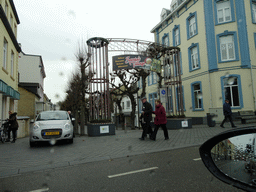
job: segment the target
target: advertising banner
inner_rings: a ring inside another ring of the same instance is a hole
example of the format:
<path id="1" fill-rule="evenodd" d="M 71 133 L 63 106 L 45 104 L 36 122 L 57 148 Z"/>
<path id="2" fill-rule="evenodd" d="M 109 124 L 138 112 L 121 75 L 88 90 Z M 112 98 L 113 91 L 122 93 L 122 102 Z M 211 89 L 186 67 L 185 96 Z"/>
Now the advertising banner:
<path id="1" fill-rule="evenodd" d="M 161 68 L 161 62 L 158 60 L 154 59 L 150 59 L 152 58 L 141 55 L 121 55 L 117 56 L 113 56 L 113 60 L 112 58 L 113 64 L 113 70 L 128 69 L 137 68 L 141 68 L 149 70 L 156 72 L 160 72 Z"/>

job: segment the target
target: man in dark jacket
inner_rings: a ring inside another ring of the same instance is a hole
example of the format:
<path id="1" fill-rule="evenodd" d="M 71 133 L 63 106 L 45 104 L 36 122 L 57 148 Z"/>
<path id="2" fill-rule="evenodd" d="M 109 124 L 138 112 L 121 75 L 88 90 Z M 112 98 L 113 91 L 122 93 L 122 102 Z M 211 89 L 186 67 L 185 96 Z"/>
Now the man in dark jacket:
<path id="1" fill-rule="evenodd" d="M 10 110 L 9 112 L 9 117 L 8 121 L 9 125 L 8 134 L 8 140 L 7 138 L 6 142 L 10 141 L 10 132 L 12 131 L 13 140 L 12 143 L 16 143 L 15 142 L 17 135 L 17 131 L 19 126 L 17 120 L 17 116 L 16 118 L 17 113 L 12 113 Z"/>
<path id="2" fill-rule="evenodd" d="M 147 99 L 148 98 L 144 97 L 141 99 L 143 104 L 142 112 L 143 110 L 142 115 L 142 116 L 144 120 L 144 126 L 142 127 L 143 129 L 142 135 L 140 139 L 143 140 L 144 140 L 144 137 L 146 137 L 148 133 L 150 138 L 151 137 L 152 131 L 152 129 L 150 123 L 152 120 L 152 106 L 148 101 L 147 103 Z"/>
<path id="3" fill-rule="evenodd" d="M 229 101 L 230 100 L 226 99 L 224 104 L 223 105 L 223 113 L 225 117 L 220 126 L 220 127 L 224 128 L 223 124 L 224 124 L 227 119 L 229 119 L 232 126 L 232 127 L 236 127 L 233 122 L 232 119 L 232 113 L 231 108 L 229 102 Z"/>

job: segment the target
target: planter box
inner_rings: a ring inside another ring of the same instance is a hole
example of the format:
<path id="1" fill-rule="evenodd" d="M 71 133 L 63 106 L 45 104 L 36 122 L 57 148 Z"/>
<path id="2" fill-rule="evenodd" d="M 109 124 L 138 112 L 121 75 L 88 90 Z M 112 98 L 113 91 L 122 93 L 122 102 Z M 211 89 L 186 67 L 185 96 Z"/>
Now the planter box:
<path id="1" fill-rule="evenodd" d="M 113 123 L 104 123 L 100 124 L 102 123 L 92 124 L 88 123 L 87 126 L 87 132 L 88 136 L 102 136 L 111 135 L 115 135 L 115 124 Z"/>
<path id="2" fill-rule="evenodd" d="M 192 128 L 192 118 L 169 118 L 171 119 L 167 119 L 167 125 L 166 123 L 167 129 L 171 130 L 174 129 L 187 129 Z"/>

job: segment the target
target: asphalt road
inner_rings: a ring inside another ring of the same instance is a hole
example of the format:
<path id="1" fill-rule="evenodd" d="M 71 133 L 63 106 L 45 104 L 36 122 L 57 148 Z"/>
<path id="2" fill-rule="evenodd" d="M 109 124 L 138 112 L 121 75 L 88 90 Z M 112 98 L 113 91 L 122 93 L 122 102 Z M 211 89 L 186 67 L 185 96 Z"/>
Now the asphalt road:
<path id="1" fill-rule="evenodd" d="M 0 178 L 0 191 L 7 192 L 34 192 L 51 191 L 57 192 L 74 191 L 78 192 L 87 191 L 98 192 L 102 191 L 113 192 L 127 191 L 146 192 L 212 192 L 237 192 L 241 191 L 218 180 L 210 174 L 203 164 L 200 158 L 197 145 L 197 147 L 190 147 L 146 154 L 137 155 L 86 163 L 69 166 L 65 166 L 21 174 Z"/>

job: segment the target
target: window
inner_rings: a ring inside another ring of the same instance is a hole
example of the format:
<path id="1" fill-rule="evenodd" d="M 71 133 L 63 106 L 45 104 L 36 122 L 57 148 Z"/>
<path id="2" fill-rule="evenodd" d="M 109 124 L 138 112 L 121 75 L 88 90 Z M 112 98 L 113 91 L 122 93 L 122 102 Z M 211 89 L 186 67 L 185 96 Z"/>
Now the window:
<path id="1" fill-rule="evenodd" d="M 237 39 L 236 32 L 231 32 L 225 31 L 224 33 L 217 35 L 218 53 L 218 57 L 219 63 L 224 62 L 236 61 L 239 60 L 238 47 L 237 43 Z"/>
<path id="2" fill-rule="evenodd" d="M 231 11 L 230 2 L 229 0 L 227 1 L 219 1 L 217 4 L 217 11 L 218 23 L 221 23 L 231 21 Z"/>
<path id="3" fill-rule="evenodd" d="M 184 95 L 184 90 L 182 85 L 180 92 L 179 89 L 181 87 L 176 87 L 176 95 L 177 109 L 179 111 L 181 111 L 182 108 L 181 108 L 183 104 L 183 109 L 185 112 L 185 108 Z"/>
<path id="4" fill-rule="evenodd" d="M 124 102 L 122 102 L 122 108 L 124 111 Z"/>
<path id="5" fill-rule="evenodd" d="M 3 52 L 3 67 L 6 71 L 7 67 L 7 53 L 8 43 L 6 39 L 4 39 Z"/>
<path id="6" fill-rule="evenodd" d="M 10 19 L 10 25 L 12 29 L 13 27 L 13 16 L 11 14 Z"/>
<path id="7" fill-rule="evenodd" d="M 155 109 L 155 101 L 158 97 L 157 98 L 157 93 L 153 93 L 149 94 L 149 102 L 152 106 L 153 112 Z"/>
<path id="8" fill-rule="evenodd" d="M 255 49 L 256 47 L 256 33 L 254 33 L 254 37 Z"/>
<path id="9" fill-rule="evenodd" d="M 194 43 L 188 48 L 189 62 L 189 70 L 191 71 L 196 70 L 200 68 L 200 64 L 199 51 L 199 46 L 198 44 L 194 44 Z"/>
<path id="10" fill-rule="evenodd" d="M 232 35 L 228 35 L 230 36 L 225 36 L 220 38 L 220 44 L 221 56 L 221 60 L 224 61 L 231 60 L 235 59 L 234 40 L 234 39 Z"/>
<path id="11" fill-rule="evenodd" d="M 189 21 L 189 34 L 190 36 L 194 36 L 196 32 L 196 26 L 195 17 L 192 17 Z"/>
<path id="12" fill-rule="evenodd" d="M 126 109 L 130 109 L 130 101 L 126 101 Z"/>
<path id="13" fill-rule="evenodd" d="M 173 110 L 173 100 L 172 95 L 172 91 L 171 87 L 168 91 L 168 96 L 167 94 L 168 102 L 166 106 L 167 106 L 167 111 L 172 112 Z"/>
<path id="14" fill-rule="evenodd" d="M 215 11 L 215 19 L 216 25 L 226 23 L 235 21 L 234 10 L 233 4 L 233 0 L 216 0 L 214 1 Z"/>
<path id="15" fill-rule="evenodd" d="M 162 44 L 166 46 L 169 46 L 169 34 L 167 33 L 165 33 L 162 38 Z"/>
<path id="16" fill-rule="evenodd" d="M 256 1 L 254 0 L 252 0 L 252 22 L 256 24 Z"/>
<path id="17" fill-rule="evenodd" d="M 175 25 L 174 29 L 173 30 L 173 46 L 177 46 L 180 45 L 180 29 L 179 25 Z"/>
<path id="18" fill-rule="evenodd" d="M 138 88 L 142 88 L 143 87 L 142 82 L 142 77 L 140 77 L 139 81 L 137 83 Z"/>
<path id="19" fill-rule="evenodd" d="M 5 12 L 7 18 L 8 12 L 8 5 L 6 0 L 5 5 Z"/>
<path id="20" fill-rule="evenodd" d="M 175 63 L 174 68 L 174 74 L 175 76 L 179 75 L 179 71 L 182 76 L 183 71 L 182 73 L 182 61 L 181 57 L 182 59 L 181 55 L 181 51 L 179 54 L 175 55 L 174 56 L 174 65 Z M 178 64 L 178 61 L 177 57 L 178 57 L 178 55 L 180 59 Z M 177 66 L 178 66 L 179 63 L 180 68 L 179 70 Z"/>
<path id="21" fill-rule="evenodd" d="M 14 53 L 12 50 L 11 57 L 11 76 L 14 77 Z"/>
<path id="22" fill-rule="evenodd" d="M 243 106 L 242 97 L 241 84 L 240 79 L 240 75 L 230 75 L 227 77 L 225 76 L 221 78 L 222 85 L 223 91 L 223 104 L 225 99 L 229 99 L 231 107 L 236 108 L 242 108 Z"/>
<path id="23" fill-rule="evenodd" d="M 194 13 L 190 13 L 190 14 L 186 21 L 187 23 L 187 39 L 189 39 L 198 34 L 197 25 L 197 16 L 196 12 Z"/>
<path id="24" fill-rule="evenodd" d="M 154 72 L 151 71 L 148 77 L 148 84 L 149 86 L 157 83 L 157 74 L 158 73 Z"/>
<path id="25" fill-rule="evenodd" d="M 192 106 L 194 111 L 199 110 L 203 110 L 203 100 L 201 88 L 201 82 L 195 82 L 191 84 L 192 100 Z"/>

